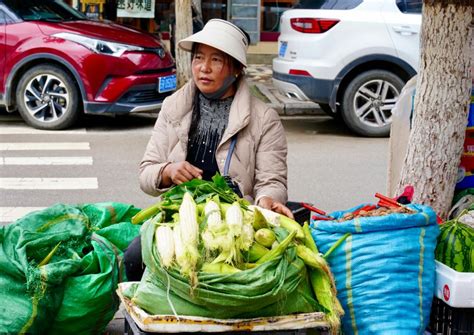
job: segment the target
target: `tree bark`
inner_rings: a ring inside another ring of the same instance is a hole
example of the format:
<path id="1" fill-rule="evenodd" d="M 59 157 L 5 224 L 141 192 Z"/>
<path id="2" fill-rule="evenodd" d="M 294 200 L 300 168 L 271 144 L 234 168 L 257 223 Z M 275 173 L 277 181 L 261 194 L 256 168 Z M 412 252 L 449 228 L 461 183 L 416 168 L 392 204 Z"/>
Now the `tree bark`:
<path id="1" fill-rule="evenodd" d="M 415 189 L 414 202 L 431 206 L 441 218 L 446 218 L 453 197 L 466 129 L 468 110 L 472 84 L 471 69 L 472 20 L 473 16 L 472 0 L 457 0 L 455 5 L 450 1 L 441 1 L 425 0 L 423 7 L 423 18 L 421 30 L 421 50 L 420 67 L 415 96 L 413 125 L 408 144 L 407 152 L 398 187 L 398 195 L 405 185 L 413 185 Z"/>
<path id="2" fill-rule="evenodd" d="M 201 0 L 192 0 L 193 5 L 196 12 L 196 15 L 199 20 L 203 21 L 202 9 L 202 5 Z"/>
<path id="3" fill-rule="evenodd" d="M 178 87 L 183 86 L 191 77 L 191 53 L 181 50 L 178 46 L 178 41 L 191 35 L 192 33 L 192 17 L 191 6 L 192 0 L 176 0 L 175 9 L 176 24 L 175 33 L 175 49 L 177 73 L 177 83 Z"/>

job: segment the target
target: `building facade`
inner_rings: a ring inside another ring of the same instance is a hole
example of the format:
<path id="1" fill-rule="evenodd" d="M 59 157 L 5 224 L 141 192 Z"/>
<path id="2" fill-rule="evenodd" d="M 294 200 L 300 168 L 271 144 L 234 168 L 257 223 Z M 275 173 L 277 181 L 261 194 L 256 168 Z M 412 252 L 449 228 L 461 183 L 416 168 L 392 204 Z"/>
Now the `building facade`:
<path id="1" fill-rule="evenodd" d="M 120 23 L 132 25 L 140 29 L 146 30 L 152 33 L 160 33 L 164 39 L 168 39 L 172 33 L 174 21 L 174 0 L 65 0 L 73 7 L 85 13 L 91 18 L 112 20 Z M 278 36 L 280 17 L 283 12 L 295 5 L 298 0 L 201 0 L 202 14 L 204 23 L 213 18 L 220 18 L 230 20 L 247 31 L 250 35 L 252 44 L 262 41 L 276 41 Z M 122 12 L 126 8 L 136 8 L 138 15 L 132 14 L 128 17 Z M 141 15 L 138 10 L 142 10 Z"/>

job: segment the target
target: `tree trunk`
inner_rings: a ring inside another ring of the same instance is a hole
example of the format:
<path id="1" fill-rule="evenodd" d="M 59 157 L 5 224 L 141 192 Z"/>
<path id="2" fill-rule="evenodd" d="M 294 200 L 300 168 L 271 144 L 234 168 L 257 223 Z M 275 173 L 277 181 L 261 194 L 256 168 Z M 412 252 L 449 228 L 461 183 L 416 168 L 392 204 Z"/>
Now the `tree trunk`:
<path id="1" fill-rule="evenodd" d="M 192 33 L 192 17 L 191 6 L 192 0 L 176 0 L 175 9 L 176 24 L 175 33 L 175 49 L 177 73 L 177 83 L 178 87 L 183 86 L 191 77 L 191 57 L 190 53 L 182 50 L 178 47 L 178 41 L 191 35 Z"/>
<path id="2" fill-rule="evenodd" d="M 415 189 L 414 202 L 431 206 L 441 218 L 446 218 L 453 197 L 466 129 L 469 100 L 471 89 L 471 51 L 472 35 L 471 22 L 473 17 L 471 0 L 444 1 L 425 0 L 423 7 L 423 18 L 421 30 L 421 49 L 420 68 L 416 90 L 413 125 L 408 144 L 407 152 L 398 187 L 399 195 L 405 185 L 413 185 Z"/>
<path id="3" fill-rule="evenodd" d="M 203 21 L 202 8 L 201 0 L 192 0 L 193 5 L 196 12 L 196 15 L 199 20 Z"/>

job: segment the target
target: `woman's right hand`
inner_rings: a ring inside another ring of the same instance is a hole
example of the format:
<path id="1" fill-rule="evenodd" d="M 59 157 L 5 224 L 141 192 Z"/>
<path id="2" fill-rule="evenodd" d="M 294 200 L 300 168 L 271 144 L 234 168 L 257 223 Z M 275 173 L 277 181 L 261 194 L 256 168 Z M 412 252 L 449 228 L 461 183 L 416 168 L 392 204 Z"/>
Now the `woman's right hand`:
<path id="1" fill-rule="evenodd" d="M 180 161 L 182 162 L 177 162 L 166 165 L 162 172 L 162 177 L 160 187 L 168 187 L 174 184 L 177 185 L 188 181 L 197 178 L 201 179 L 203 171 L 186 161 Z"/>

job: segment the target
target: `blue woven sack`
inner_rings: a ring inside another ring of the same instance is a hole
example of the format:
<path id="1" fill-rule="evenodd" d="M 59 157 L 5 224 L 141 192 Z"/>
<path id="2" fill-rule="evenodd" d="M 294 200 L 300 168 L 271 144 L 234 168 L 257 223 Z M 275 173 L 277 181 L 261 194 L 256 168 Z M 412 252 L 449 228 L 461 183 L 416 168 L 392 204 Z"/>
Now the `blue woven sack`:
<path id="1" fill-rule="evenodd" d="M 337 220 L 331 221 L 312 221 L 310 226 L 312 235 L 320 251 L 324 253 L 346 233 L 351 233 L 342 244 L 327 258 L 334 275 L 339 299 L 346 313 L 341 320 L 344 334 L 423 334 L 428 323 L 435 282 L 435 271 L 434 252 L 439 231 L 434 211 L 429 207 L 421 205 L 408 205 L 407 207 L 416 211 L 416 214 L 405 214 L 399 213 L 373 217 L 361 217 L 346 221 L 337 222 L 345 213 L 352 212 L 361 206 L 345 211 L 340 211 L 329 214 Z"/>

